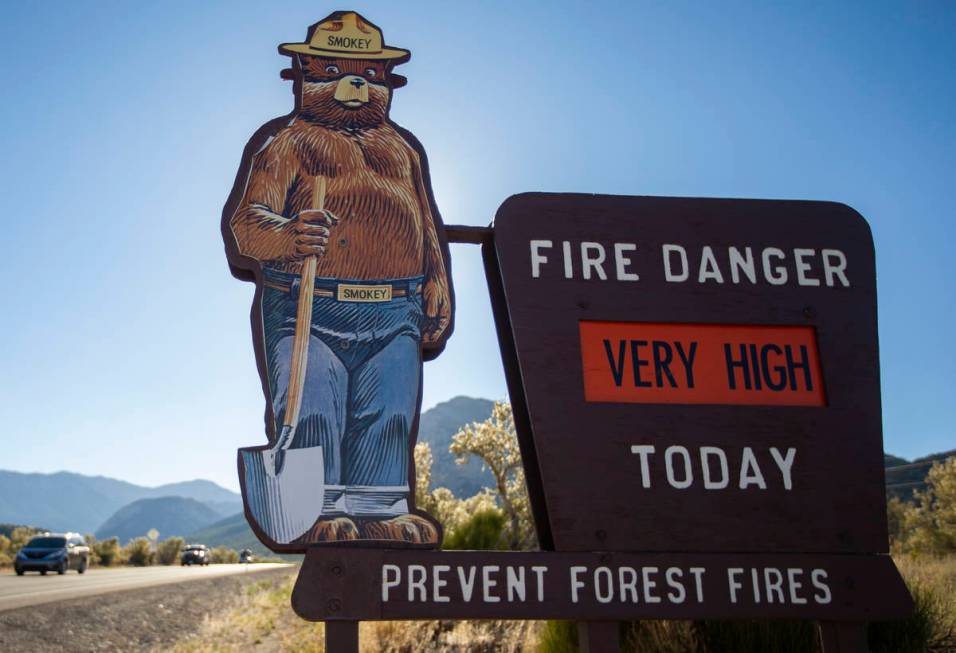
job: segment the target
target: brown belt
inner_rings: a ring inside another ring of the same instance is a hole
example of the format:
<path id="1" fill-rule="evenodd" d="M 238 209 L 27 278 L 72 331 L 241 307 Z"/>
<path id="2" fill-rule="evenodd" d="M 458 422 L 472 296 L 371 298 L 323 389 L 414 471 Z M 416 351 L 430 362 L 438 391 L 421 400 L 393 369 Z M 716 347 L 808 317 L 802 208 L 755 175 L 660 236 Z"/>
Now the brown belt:
<path id="1" fill-rule="evenodd" d="M 338 287 L 356 288 L 357 284 L 338 284 L 335 290 L 328 287 L 315 287 L 314 292 L 314 296 L 328 298 L 336 298 Z M 390 298 L 402 297 L 406 297 L 408 293 L 407 287 L 385 284 L 377 285 L 369 284 L 367 288 L 391 288 Z M 291 286 L 267 280 L 262 283 L 266 287 L 286 293 L 290 292 Z M 419 283 L 415 289 L 415 294 L 418 295 L 422 293 L 422 287 Z M 344 299 L 340 301 L 363 301 L 361 300 L 354 300 Z M 377 301 L 375 300 L 364 300 L 367 301 Z"/>

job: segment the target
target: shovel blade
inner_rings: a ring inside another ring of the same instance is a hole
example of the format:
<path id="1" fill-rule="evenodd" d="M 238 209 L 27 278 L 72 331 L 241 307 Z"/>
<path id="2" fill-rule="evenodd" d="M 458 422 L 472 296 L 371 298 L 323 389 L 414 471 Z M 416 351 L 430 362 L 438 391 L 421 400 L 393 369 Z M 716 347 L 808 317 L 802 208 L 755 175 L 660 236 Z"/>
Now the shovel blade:
<path id="1" fill-rule="evenodd" d="M 306 533 L 321 515 L 323 506 L 325 489 L 322 446 L 284 450 L 284 461 L 280 471 L 273 476 L 266 472 L 268 449 L 260 447 L 240 449 L 243 466 L 244 482 L 243 493 L 248 512 L 260 530 L 277 545 L 288 545 Z"/>

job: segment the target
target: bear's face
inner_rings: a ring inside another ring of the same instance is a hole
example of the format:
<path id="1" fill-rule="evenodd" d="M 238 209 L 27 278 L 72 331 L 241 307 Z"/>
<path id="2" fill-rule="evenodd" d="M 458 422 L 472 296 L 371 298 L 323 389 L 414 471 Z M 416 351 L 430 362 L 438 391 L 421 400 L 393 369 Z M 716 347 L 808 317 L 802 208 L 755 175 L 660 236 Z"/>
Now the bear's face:
<path id="1" fill-rule="evenodd" d="M 299 62 L 302 78 L 302 113 L 305 118 L 328 126 L 351 129 L 374 127 L 383 123 L 387 116 L 391 93 L 391 86 L 389 82 L 389 67 L 387 62 L 355 59 L 337 59 L 300 55 Z"/>

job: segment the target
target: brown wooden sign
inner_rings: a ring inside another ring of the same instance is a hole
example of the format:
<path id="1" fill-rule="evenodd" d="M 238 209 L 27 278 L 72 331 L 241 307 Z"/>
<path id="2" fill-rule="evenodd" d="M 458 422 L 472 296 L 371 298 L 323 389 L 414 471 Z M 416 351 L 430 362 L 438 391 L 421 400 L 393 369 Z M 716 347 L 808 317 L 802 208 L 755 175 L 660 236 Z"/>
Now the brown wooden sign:
<path id="1" fill-rule="evenodd" d="M 892 618 L 910 609 L 907 592 L 889 556 L 727 554 L 500 552 L 426 552 L 410 550 L 346 550 L 311 550 L 307 555 L 293 595 L 293 608 L 300 616 L 312 620 L 465 619 L 476 618 L 521 619 L 556 618 L 594 620 L 728 618 L 793 618 L 839 620 Z"/>
<path id="2" fill-rule="evenodd" d="M 494 226 L 494 252 L 507 307 L 508 335 L 514 342 L 517 385 L 526 403 L 525 445 L 536 468 L 528 472 L 540 530 L 558 551 L 881 553 L 888 551 L 884 495 L 874 256 L 870 230 L 861 215 L 836 203 L 530 194 L 511 197 L 499 210 Z"/>
<path id="3" fill-rule="evenodd" d="M 863 621 L 903 617 L 913 609 L 909 594 L 886 549 L 873 248 L 866 221 L 846 206 L 826 203 L 528 194 L 510 198 L 499 211 L 493 228 L 447 227 L 449 241 L 481 244 L 541 552 L 431 552 L 378 549 L 309 549 L 293 594 L 293 608 L 305 619 L 327 621 L 327 644 L 335 650 L 355 650 L 358 620 L 447 618 L 576 619 L 585 651 L 618 651 L 614 619 L 779 618 L 820 620 L 824 650 L 867 650 Z"/>

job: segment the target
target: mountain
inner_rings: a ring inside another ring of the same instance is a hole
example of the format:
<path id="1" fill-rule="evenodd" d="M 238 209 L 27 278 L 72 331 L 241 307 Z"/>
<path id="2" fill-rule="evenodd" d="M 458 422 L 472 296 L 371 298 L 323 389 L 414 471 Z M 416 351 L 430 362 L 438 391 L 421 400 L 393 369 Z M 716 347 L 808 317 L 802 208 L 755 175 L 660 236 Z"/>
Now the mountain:
<path id="1" fill-rule="evenodd" d="M 204 544 L 211 547 L 224 546 L 239 551 L 246 548 L 250 549 L 257 557 L 281 557 L 289 559 L 300 559 L 301 556 L 286 555 L 278 556 L 265 547 L 257 538 L 249 526 L 243 513 L 238 513 L 205 527 L 190 534 L 186 537 L 188 543 Z"/>
<path id="2" fill-rule="evenodd" d="M 202 479 L 167 484 L 154 488 L 146 488 L 149 492 L 149 496 L 178 496 L 190 498 L 209 504 L 217 503 L 234 504 L 238 503 L 241 511 L 241 497 L 236 493 L 226 489 L 210 481 Z"/>
<path id="3" fill-rule="evenodd" d="M 908 500 L 912 499 L 915 490 L 925 490 L 927 474 L 934 463 L 956 456 L 956 450 L 951 450 L 918 458 L 911 461 L 887 454 L 884 455 L 887 496 Z"/>
<path id="4" fill-rule="evenodd" d="M 204 480 L 189 481 L 151 488 L 101 476 L 89 476 L 68 472 L 60 472 L 49 474 L 12 472 L 0 470 L 0 522 L 39 524 L 56 531 L 94 532 L 114 513 L 122 507 L 140 499 L 168 496 L 179 496 L 210 503 L 221 516 L 242 510 L 240 495 Z"/>
<path id="5" fill-rule="evenodd" d="M 144 536 L 154 527 L 159 533 L 159 538 L 164 539 L 174 536 L 184 536 L 219 520 L 223 516 L 203 503 L 194 499 L 172 496 L 155 498 L 139 499 L 121 508 L 107 520 L 95 533 L 95 537 L 100 540 L 117 537 L 122 545 L 134 538 Z"/>
<path id="6" fill-rule="evenodd" d="M 457 497 L 469 497 L 477 493 L 483 486 L 494 487 L 494 480 L 489 470 L 482 470 L 482 463 L 474 458 L 465 465 L 457 465 L 452 454 L 448 451 L 453 435 L 465 425 L 486 420 L 490 417 L 494 402 L 484 399 L 459 396 L 439 404 L 421 414 L 418 438 L 418 442 L 426 442 L 430 445 L 433 458 L 431 483 L 432 487 L 448 487 Z"/>
<path id="7" fill-rule="evenodd" d="M 50 530 L 43 527 L 37 527 L 18 524 L 0 523 L 0 535 L 10 538 L 14 530 L 21 527 L 36 531 L 43 531 Z"/>

